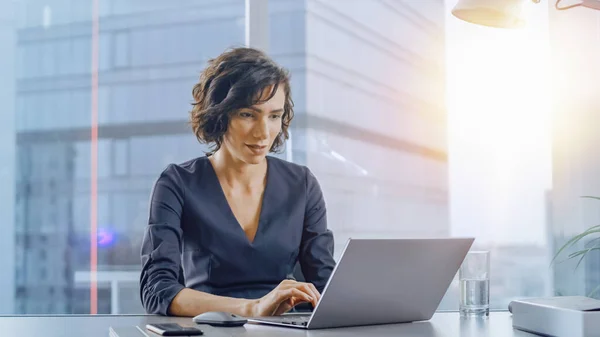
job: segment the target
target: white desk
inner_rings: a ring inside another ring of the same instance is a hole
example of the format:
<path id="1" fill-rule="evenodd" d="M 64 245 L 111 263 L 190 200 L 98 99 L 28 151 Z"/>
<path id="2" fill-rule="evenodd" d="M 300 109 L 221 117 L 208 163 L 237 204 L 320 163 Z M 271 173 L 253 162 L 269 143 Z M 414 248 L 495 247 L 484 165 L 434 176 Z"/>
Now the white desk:
<path id="1" fill-rule="evenodd" d="M 144 327 L 149 322 L 175 322 L 185 326 L 196 326 L 203 330 L 206 337 L 255 336 L 267 337 L 286 336 L 302 336 L 321 337 L 342 336 L 381 337 L 386 336 L 411 337 L 530 337 L 535 335 L 512 329 L 512 316 L 507 312 L 492 312 L 488 320 L 466 319 L 461 319 L 458 313 L 436 313 L 430 321 L 413 323 L 318 330 L 307 331 L 298 329 L 275 327 L 251 324 L 247 324 L 243 327 L 229 328 L 216 328 L 205 325 L 197 325 L 189 318 L 180 318 L 144 315 L 131 315 L 63 316 L 0 316 L 0 326 L 2 330 L 1 336 L 30 337 L 108 337 L 110 326 L 130 326 L 137 325 Z"/>

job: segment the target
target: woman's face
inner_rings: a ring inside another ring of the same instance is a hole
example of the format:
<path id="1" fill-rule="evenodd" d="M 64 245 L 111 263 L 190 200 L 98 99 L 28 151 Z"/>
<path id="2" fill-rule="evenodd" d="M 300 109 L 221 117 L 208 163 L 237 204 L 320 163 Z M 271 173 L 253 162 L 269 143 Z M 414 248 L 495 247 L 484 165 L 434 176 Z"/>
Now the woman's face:
<path id="1" fill-rule="evenodd" d="M 275 95 L 269 100 L 260 104 L 253 105 L 252 107 L 240 109 L 232 115 L 227 131 L 224 136 L 222 145 L 237 159 L 249 164 L 258 164 L 265 158 L 279 133 L 282 127 L 282 116 L 284 111 L 285 95 L 283 85 L 279 85 Z M 263 91 L 261 99 L 267 98 L 271 92 L 272 88 L 268 87 Z"/>

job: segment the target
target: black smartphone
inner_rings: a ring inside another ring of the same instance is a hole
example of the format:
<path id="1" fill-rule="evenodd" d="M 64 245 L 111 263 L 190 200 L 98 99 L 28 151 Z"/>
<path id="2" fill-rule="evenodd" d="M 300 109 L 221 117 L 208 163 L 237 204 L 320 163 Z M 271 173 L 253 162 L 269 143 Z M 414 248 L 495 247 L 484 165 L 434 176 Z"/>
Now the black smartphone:
<path id="1" fill-rule="evenodd" d="M 197 328 L 191 327 L 184 327 L 178 324 L 174 323 L 155 323 L 153 324 L 147 324 L 146 327 L 148 330 L 163 336 L 192 336 L 203 335 L 203 331 Z"/>

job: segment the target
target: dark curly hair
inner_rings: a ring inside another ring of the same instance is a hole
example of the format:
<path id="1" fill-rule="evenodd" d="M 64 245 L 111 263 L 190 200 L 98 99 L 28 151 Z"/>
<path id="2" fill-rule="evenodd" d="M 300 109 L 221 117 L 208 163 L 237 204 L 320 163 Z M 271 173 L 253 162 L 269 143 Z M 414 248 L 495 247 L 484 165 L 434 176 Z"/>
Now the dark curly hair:
<path id="1" fill-rule="evenodd" d="M 293 117 L 293 102 L 291 96 L 289 72 L 278 65 L 263 52 L 252 48 L 239 47 L 228 50 L 217 57 L 208 61 L 208 65 L 201 74 L 199 82 L 194 85 L 192 92 L 194 100 L 193 107 L 190 113 L 190 124 L 199 142 L 212 145 L 211 154 L 221 147 L 224 135 L 228 128 L 230 118 L 237 110 L 268 101 L 275 95 L 279 86 L 283 86 L 285 97 L 284 111 L 282 117 L 282 130 L 275 140 L 269 152 L 278 152 L 289 136 L 288 128 Z M 261 99 L 267 88 L 271 88 L 268 97 Z"/>

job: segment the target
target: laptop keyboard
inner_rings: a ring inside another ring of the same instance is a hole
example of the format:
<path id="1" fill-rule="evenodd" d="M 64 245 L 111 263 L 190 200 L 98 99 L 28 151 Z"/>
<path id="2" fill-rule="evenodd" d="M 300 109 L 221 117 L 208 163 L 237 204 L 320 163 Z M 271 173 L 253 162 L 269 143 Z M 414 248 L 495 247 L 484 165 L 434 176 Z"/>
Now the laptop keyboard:
<path id="1" fill-rule="evenodd" d="M 282 316 L 260 317 L 260 320 L 271 322 L 287 324 L 292 325 L 300 325 L 305 326 L 307 325 L 310 318 L 310 316 L 308 315 L 297 316 L 293 315 L 286 315 Z"/>

